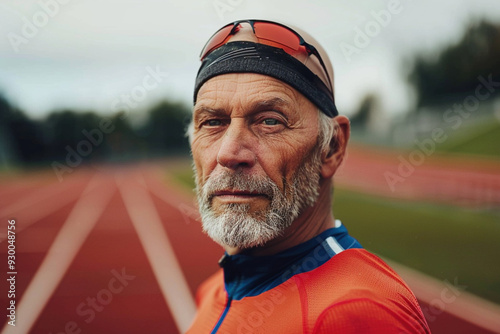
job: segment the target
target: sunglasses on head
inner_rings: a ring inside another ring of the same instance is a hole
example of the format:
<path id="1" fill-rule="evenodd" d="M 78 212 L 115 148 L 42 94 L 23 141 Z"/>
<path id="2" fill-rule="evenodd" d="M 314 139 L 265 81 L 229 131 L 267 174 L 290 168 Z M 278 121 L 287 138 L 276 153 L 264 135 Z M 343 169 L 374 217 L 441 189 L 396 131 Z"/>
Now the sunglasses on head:
<path id="1" fill-rule="evenodd" d="M 319 61 L 326 75 L 329 85 L 330 92 L 333 90 L 328 71 L 325 64 L 316 48 L 312 45 L 308 43 L 294 30 L 282 24 L 270 21 L 262 20 L 238 20 L 223 27 L 216 32 L 208 41 L 203 48 L 200 54 L 200 59 L 203 61 L 205 57 L 213 51 L 227 42 L 231 36 L 236 34 L 241 28 L 241 23 L 248 23 L 252 28 L 253 32 L 258 39 L 259 43 L 283 49 L 288 54 L 295 57 L 299 54 L 304 53 L 315 55 Z"/>

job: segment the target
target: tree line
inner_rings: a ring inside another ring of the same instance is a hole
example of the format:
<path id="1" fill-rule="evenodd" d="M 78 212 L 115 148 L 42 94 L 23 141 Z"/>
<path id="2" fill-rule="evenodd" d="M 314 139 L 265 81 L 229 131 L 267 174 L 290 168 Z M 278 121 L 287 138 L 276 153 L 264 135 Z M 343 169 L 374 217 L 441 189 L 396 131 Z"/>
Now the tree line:
<path id="1" fill-rule="evenodd" d="M 424 107 L 444 104 L 463 98 L 468 95 L 474 95 L 479 82 L 478 77 L 491 78 L 497 85 L 500 80 L 500 25 L 483 20 L 474 22 L 468 27 L 458 42 L 448 45 L 434 54 L 423 54 L 415 56 L 411 63 L 408 80 L 415 90 L 417 97 L 417 107 Z M 494 92 L 496 96 L 500 95 L 500 88 Z"/>
<path id="2" fill-rule="evenodd" d="M 190 108 L 182 103 L 165 100 L 158 103 L 145 112 L 147 117 L 144 121 L 138 124 L 130 119 L 130 115 L 121 112 L 108 116 L 101 115 L 93 111 L 84 112 L 66 109 L 52 112 L 46 117 L 40 120 L 31 119 L 21 110 L 13 106 L 4 96 L 0 96 L 0 164 L 7 165 L 40 165 L 55 164 L 68 165 L 68 155 L 71 162 L 80 164 L 89 162 L 106 160 L 119 161 L 151 158 L 173 154 L 188 154 L 189 150 L 188 142 L 184 135 L 186 127 L 190 118 Z"/>

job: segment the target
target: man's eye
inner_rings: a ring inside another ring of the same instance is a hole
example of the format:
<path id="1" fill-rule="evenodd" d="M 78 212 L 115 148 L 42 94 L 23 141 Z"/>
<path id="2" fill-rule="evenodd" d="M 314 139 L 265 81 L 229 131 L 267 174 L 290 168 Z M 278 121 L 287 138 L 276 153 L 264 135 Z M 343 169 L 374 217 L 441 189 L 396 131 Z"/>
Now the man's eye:
<path id="1" fill-rule="evenodd" d="M 276 119 L 270 118 L 266 118 L 268 119 L 264 119 L 263 122 L 266 125 L 277 125 L 281 123 Z"/>
<path id="2" fill-rule="evenodd" d="M 203 124 L 205 125 L 210 126 L 218 126 L 222 124 L 221 120 L 216 119 L 212 119 L 207 121 Z"/>

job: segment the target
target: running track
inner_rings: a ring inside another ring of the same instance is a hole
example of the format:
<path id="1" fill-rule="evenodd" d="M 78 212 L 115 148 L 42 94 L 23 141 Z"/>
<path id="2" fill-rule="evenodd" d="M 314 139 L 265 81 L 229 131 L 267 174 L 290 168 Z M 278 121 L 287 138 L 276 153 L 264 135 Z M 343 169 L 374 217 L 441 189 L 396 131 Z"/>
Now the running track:
<path id="1" fill-rule="evenodd" d="M 16 219 L 16 327 L 6 325 L 6 316 L 2 315 L 2 333 L 176 333 L 187 329 L 195 311 L 193 296 L 199 283 L 217 269 L 217 261 L 223 251 L 202 234 L 191 194 L 174 185 L 166 178 L 165 167 L 149 164 L 118 168 L 78 169 L 59 183 L 51 171 L 39 172 L 0 180 L 0 257 L 2 272 L 0 287 L 1 308 L 6 314 L 8 286 L 5 282 L 7 255 L 6 231 L 8 219 Z M 494 333 L 500 327 L 498 307 L 477 300 L 465 293 L 460 294 L 441 311 L 429 308 L 429 304 L 443 299 L 444 286 L 439 282 L 394 264 L 416 293 L 423 307 L 434 311 L 430 324 L 433 333 Z"/>
<path id="2" fill-rule="evenodd" d="M 426 155 L 418 150 L 403 152 L 396 152 L 392 150 L 363 146 L 350 145 L 345 162 L 336 176 L 336 182 L 346 188 L 376 195 L 401 199 L 442 202 L 465 206 L 496 209 L 500 208 L 500 164 L 499 160 L 486 159 L 482 157 L 432 154 Z"/>

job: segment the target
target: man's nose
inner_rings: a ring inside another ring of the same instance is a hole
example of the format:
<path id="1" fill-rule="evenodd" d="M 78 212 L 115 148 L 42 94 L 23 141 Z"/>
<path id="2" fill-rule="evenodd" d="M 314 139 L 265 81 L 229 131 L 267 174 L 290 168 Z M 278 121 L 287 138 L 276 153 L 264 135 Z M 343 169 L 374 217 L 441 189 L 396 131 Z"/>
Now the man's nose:
<path id="1" fill-rule="evenodd" d="M 247 127 L 244 119 L 238 119 L 240 118 L 232 120 L 225 132 L 218 152 L 217 161 L 221 166 L 232 169 L 245 168 L 250 168 L 256 164 L 256 156 L 253 150 L 253 145 L 255 145 L 255 138 Z"/>

